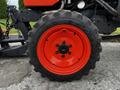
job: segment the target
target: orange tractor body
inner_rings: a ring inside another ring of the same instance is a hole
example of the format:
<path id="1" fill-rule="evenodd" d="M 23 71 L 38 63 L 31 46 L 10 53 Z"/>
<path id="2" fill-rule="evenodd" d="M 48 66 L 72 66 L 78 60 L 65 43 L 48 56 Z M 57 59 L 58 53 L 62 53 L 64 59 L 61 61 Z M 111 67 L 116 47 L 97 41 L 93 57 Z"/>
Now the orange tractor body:
<path id="1" fill-rule="evenodd" d="M 60 1 L 58 0 L 24 0 L 24 5 L 27 6 L 52 6 L 58 2 Z"/>

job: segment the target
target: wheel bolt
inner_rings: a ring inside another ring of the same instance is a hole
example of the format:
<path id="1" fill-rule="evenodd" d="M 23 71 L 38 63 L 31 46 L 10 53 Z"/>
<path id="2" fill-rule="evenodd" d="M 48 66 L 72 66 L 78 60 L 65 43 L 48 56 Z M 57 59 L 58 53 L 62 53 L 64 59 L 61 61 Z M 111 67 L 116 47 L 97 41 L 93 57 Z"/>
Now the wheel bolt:
<path id="1" fill-rule="evenodd" d="M 66 32 L 66 29 L 61 30 L 64 32 Z"/>
<path id="2" fill-rule="evenodd" d="M 59 54 L 59 51 L 56 51 L 55 54 Z"/>
<path id="3" fill-rule="evenodd" d="M 68 52 L 69 55 L 71 55 L 71 52 Z"/>
<path id="4" fill-rule="evenodd" d="M 66 30 L 63 30 L 63 32 L 66 32 Z"/>
<path id="5" fill-rule="evenodd" d="M 62 58 L 66 57 L 64 56 L 66 55 L 62 55 Z"/>
<path id="6" fill-rule="evenodd" d="M 69 45 L 69 48 L 73 47 L 71 46 L 73 45 Z"/>
<path id="7" fill-rule="evenodd" d="M 64 46 L 66 43 L 64 40 L 63 42 Z"/>
<path id="8" fill-rule="evenodd" d="M 76 32 L 74 32 L 74 35 L 76 35 Z"/>
<path id="9" fill-rule="evenodd" d="M 48 39 L 45 40 L 48 41 Z"/>
<path id="10" fill-rule="evenodd" d="M 59 47 L 61 45 L 57 44 L 56 43 L 56 47 Z"/>

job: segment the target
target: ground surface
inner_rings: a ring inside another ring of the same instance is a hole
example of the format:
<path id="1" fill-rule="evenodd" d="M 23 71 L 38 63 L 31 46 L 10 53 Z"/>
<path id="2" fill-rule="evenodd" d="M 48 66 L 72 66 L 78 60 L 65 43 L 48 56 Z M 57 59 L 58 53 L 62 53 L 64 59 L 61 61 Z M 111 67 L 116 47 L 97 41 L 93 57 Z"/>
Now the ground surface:
<path id="1" fill-rule="evenodd" d="M 1 58 L 0 61 L 0 90 L 120 90 L 120 43 L 102 43 L 103 51 L 101 55 L 101 59 L 100 62 L 97 63 L 96 67 L 97 68 L 88 75 L 90 76 L 83 77 L 81 80 L 77 81 L 69 82 L 65 83 L 52 82 L 48 80 L 43 78 L 37 73 L 35 73 L 32 69 L 31 71 L 31 67 L 28 62 L 29 60 L 30 59 L 26 57 L 14 58 Z"/>

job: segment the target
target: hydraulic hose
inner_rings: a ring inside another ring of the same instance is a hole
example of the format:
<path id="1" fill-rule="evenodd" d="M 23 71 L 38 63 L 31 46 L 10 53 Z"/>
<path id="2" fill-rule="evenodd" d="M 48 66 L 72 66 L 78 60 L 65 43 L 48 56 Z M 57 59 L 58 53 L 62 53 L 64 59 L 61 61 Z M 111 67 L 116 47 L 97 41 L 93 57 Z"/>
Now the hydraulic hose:
<path id="1" fill-rule="evenodd" d="M 115 16 L 120 18 L 120 15 L 116 9 L 115 9 L 106 2 L 103 0 L 95 0 L 95 1 L 105 8 L 108 12 Z"/>

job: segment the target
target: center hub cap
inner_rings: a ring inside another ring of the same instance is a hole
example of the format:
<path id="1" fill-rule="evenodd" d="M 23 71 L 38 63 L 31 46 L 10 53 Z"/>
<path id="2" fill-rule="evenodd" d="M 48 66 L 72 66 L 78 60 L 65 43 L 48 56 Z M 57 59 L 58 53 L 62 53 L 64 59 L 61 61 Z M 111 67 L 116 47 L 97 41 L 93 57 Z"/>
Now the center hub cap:
<path id="1" fill-rule="evenodd" d="M 58 49 L 61 54 L 67 54 L 69 51 L 69 47 L 67 45 L 61 44 L 63 45 L 60 45 Z"/>
<path id="2" fill-rule="evenodd" d="M 56 54 L 62 54 L 60 55 L 64 58 L 66 54 L 71 54 L 70 50 L 71 46 L 72 45 L 67 45 L 65 41 L 63 41 L 61 45 L 57 44 L 58 51 L 56 51 Z"/>

